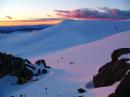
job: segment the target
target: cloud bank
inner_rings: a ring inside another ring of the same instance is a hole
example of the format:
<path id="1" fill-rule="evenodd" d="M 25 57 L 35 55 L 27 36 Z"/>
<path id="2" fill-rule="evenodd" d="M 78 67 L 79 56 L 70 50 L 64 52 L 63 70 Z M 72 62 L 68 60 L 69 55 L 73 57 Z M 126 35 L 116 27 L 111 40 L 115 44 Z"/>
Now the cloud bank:
<path id="1" fill-rule="evenodd" d="M 105 7 L 104 8 L 92 9 L 86 8 L 82 9 L 68 10 L 55 10 L 56 14 L 60 17 L 68 19 L 68 18 L 71 19 L 130 19 L 130 10 L 113 9 L 112 9 Z"/>

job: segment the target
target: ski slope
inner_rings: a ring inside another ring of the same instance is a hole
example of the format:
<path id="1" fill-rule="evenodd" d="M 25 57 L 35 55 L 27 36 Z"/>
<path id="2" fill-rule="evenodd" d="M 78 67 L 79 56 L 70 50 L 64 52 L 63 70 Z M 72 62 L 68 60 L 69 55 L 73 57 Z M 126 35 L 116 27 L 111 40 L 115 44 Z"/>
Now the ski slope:
<path id="1" fill-rule="evenodd" d="M 35 31 L 31 33 L 13 33 L 13 35 L 9 35 L 9 37 L 2 38 L 0 41 L 0 47 L 1 45 L 0 51 L 16 54 L 16 55 L 25 57 L 30 58 L 28 57 L 36 56 L 36 57 L 40 54 L 44 55 L 61 50 L 74 46 L 81 44 L 87 43 L 101 39 L 102 39 L 111 35 L 125 31 L 126 31 L 130 30 L 129 24 L 130 26 L 130 20 L 115 21 L 101 20 L 66 20 L 61 23 L 55 26 L 39 31 Z"/>

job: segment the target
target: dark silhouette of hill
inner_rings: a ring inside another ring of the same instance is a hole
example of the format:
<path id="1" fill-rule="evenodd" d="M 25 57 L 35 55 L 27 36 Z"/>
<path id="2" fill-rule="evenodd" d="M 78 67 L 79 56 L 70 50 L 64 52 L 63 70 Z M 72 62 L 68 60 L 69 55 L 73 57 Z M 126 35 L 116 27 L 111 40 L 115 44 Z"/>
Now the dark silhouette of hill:
<path id="1" fill-rule="evenodd" d="M 52 26 L 54 25 L 29 25 L 25 26 L 0 26 L 0 33 L 11 33 L 17 31 L 29 31 L 30 32 L 34 30 L 39 30 L 47 28 Z"/>

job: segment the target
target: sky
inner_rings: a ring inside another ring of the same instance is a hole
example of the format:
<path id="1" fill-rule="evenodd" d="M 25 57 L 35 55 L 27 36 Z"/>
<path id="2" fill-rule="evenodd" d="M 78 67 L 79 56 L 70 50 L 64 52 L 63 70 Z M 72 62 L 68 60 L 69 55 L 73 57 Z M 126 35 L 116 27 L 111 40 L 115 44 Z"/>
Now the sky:
<path id="1" fill-rule="evenodd" d="M 80 13 L 85 13 L 85 14 L 82 14 L 82 19 L 83 18 L 89 17 L 87 18 L 93 18 L 92 15 L 95 13 L 91 13 L 91 16 L 88 17 L 88 15 L 86 16 L 86 11 L 87 13 L 89 10 L 89 14 L 92 11 L 98 10 L 99 12 L 99 9 L 104 11 L 104 7 L 106 12 L 106 9 L 112 10 L 113 13 L 113 9 L 116 9 L 126 11 L 130 10 L 130 5 L 129 7 L 130 1 L 130 0 L 0 0 L 0 21 L 8 21 L 9 24 L 9 21 L 24 20 L 34 20 L 37 22 L 39 22 L 39 20 L 42 20 L 42 22 L 46 22 L 41 19 L 48 18 L 55 18 L 59 20 L 59 18 L 75 18 L 80 18 L 81 16 L 79 16 L 77 17 L 77 13 L 79 15 Z M 114 17 L 110 17 L 108 18 L 112 18 Z M 0 24 L 4 24 L 3 22 Z M 99 15 L 98 18 L 100 18 Z M 54 24 L 54 19 L 53 22 Z M 75 13 L 76 15 L 74 15 Z M 100 12 L 99 13 L 100 15 Z M 56 21 L 57 23 L 57 20 Z"/>

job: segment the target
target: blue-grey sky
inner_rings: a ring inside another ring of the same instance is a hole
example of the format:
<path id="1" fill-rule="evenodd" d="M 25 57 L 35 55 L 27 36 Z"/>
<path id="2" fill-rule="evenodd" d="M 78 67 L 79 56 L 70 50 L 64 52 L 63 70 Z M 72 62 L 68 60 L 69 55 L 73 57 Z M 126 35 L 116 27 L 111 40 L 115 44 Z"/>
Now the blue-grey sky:
<path id="1" fill-rule="evenodd" d="M 130 5 L 129 7 L 130 1 L 130 0 L 0 0 L 0 20 L 5 20 L 12 19 L 7 16 L 13 17 L 11 18 L 14 19 L 22 19 L 35 18 L 39 18 L 54 17 L 58 17 L 55 14 L 54 10 L 71 10 L 83 8 L 103 8 L 101 7 L 115 8 L 123 10 L 130 10 Z"/>

